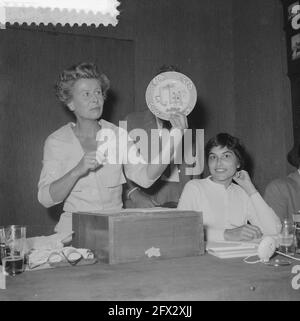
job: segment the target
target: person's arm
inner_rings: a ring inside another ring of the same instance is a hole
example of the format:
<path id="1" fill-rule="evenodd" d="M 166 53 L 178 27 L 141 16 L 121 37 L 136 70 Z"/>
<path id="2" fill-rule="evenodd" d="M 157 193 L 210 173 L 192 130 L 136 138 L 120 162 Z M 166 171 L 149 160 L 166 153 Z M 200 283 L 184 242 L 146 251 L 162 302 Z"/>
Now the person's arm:
<path id="1" fill-rule="evenodd" d="M 249 221 L 253 224 L 259 226 L 261 230 L 264 235 L 274 235 L 280 233 L 281 229 L 281 222 L 279 218 L 275 213 L 272 208 L 267 205 L 267 204 L 258 192 L 250 196 L 251 203 L 249 202 L 248 210 L 249 216 Z"/>
<path id="2" fill-rule="evenodd" d="M 251 181 L 250 177 L 246 171 L 241 171 L 234 179 L 246 192 L 248 194 L 249 198 L 247 209 L 248 213 L 249 221 L 255 226 L 259 227 L 262 233 L 268 235 L 278 234 L 281 229 L 281 224 L 280 220 L 271 207 L 269 207 L 254 186 Z"/>
<path id="3" fill-rule="evenodd" d="M 96 151 L 92 151 L 94 152 L 89 152 L 84 154 L 84 155 L 77 165 L 62 177 L 56 180 L 50 184 L 49 189 L 49 193 L 53 201 L 57 203 L 64 201 L 69 194 L 80 177 L 81 177 L 89 173 L 88 172 L 92 170 L 96 170 L 100 165 L 96 159 Z"/>
<path id="4" fill-rule="evenodd" d="M 68 172 L 64 174 L 64 162 L 62 157 L 63 153 L 62 147 L 60 143 L 54 139 L 51 138 L 46 140 L 44 148 L 43 166 L 38 185 L 38 199 L 41 204 L 46 207 L 50 207 L 63 201 L 69 194 L 79 178 L 84 175 L 90 170 L 96 169 L 99 165 L 95 159 L 96 152 L 85 154 L 78 164 Z"/>
<path id="5" fill-rule="evenodd" d="M 132 168 L 130 170 L 130 166 L 125 167 L 125 173 L 128 178 L 136 183 L 141 186 L 146 188 L 149 187 L 160 177 L 174 157 L 175 151 L 180 145 L 181 140 L 184 133 L 184 129 L 187 129 L 188 125 L 186 116 L 181 113 L 171 114 L 170 121 L 172 125 L 172 129 L 169 136 L 170 139 L 166 145 L 158 155 L 147 164 L 146 165 L 144 161 L 145 168 L 138 169 L 138 167 Z M 131 149 L 130 147 L 130 152 L 135 156 L 138 154 L 133 145 Z M 175 144 L 169 144 L 172 136 Z"/>
<path id="6" fill-rule="evenodd" d="M 125 202 L 125 204 L 130 204 L 130 207 L 139 208 L 149 208 L 157 206 L 158 205 L 160 205 L 154 201 L 150 196 L 143 192 L 139 186 L 138 186 L 133 182 L 127 178 L 126 179 L 126 183 L 124 187 L 124 191 L 126 200 L 128 200 L 131 202 Z"/>
<path id="7" fill-rule="evenodd" d="M 266 202 L 274 211 L 279 217 L 282 221 L 287 216 L 288 212 L 288 201 L 286 196 L 286 192 L 280 189 L 280 184 L 278 180 L 275 180 L 268 184 L 268 185 L 265 190 L 264 197 L 264 199 Z"/>

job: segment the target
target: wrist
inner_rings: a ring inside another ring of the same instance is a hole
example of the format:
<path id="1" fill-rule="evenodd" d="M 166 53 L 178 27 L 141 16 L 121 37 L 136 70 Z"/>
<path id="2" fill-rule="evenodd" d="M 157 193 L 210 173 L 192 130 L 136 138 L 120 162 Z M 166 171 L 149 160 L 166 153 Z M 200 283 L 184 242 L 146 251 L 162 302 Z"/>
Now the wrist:
<path id="1" fill-rule="evenodd" d="M 259 192 L 254 188 L 254 189 L 249 190 L 247 193 L 249 197 L 250 197 L 255 194 Z"/>
<path id="2" fill-rule="evenodd" d="M 78 178 L 83 174 L 81 174 L 79 169 L 76 167 L 75 168 L 74 167 L 72 171 L 71 169 L 70 176 L 74 178 Z"/>

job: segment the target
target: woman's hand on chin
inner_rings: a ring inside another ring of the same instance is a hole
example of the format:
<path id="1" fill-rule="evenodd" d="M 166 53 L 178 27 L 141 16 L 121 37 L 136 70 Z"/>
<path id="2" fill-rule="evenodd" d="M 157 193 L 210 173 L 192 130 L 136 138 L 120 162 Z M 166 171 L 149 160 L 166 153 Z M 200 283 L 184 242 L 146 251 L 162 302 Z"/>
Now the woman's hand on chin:
<path id="1" fill-rule="evenodd" d="M 257 191 L 251 180 L 249 175 L 247 171 L 243 170 L 239 171 L 238 170 L 234 176 L 233 175 L 233 180 L 244 189 L 249 196 L 257 192 Z"/>
<path id="2" fill-rule="evenodd" d="M 224 232 L 224 239 L 228 241 L 250 241 L 254 239 L 262 237 L 262 233 L 259 227 L 252 225 L 247 224 L 231 229 L 226 229 Z"/>

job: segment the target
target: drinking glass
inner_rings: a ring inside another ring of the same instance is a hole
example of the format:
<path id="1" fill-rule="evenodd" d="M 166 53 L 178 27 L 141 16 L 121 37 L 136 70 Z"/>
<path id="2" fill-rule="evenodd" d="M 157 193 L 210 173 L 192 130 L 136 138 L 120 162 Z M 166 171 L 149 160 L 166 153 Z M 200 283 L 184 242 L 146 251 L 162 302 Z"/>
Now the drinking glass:
<path id="1" fill-rule="evenodd" d="M 5 255 L 5 242 L 4 231 L 4 227 L 2 226 L 0 226 L 0 264 L 2 264 L 2 259 Z"/>
<path id="2" fill-rule="evenodd" d="M 300 211 L 299 211 L 295 214 L 293 214 L 293 218 L 295 230 L 294 232 L 295 236 L 295 253 L 300 254 Z"/>
<path id="3" fill-rule="evenodd" d="M 2 258 L 2 264 L 4 272 L 9 275 L 14 276 L 23 272 L 24 270 L 24 256 L 26 237 L 26 227 L 18 225 L 11 225 L 4 228 L 4 232 L 5 252 L 4 256 Z"/>
<path id="4" fill-rule="evenodd" d="M 279 235 L 279 252 L 289 255 L 294 255 L 295 253 L 294 230 L 295 229 L 293 221 L 289 219 L 286 219 L 283 221 L 281 233 Z"/>

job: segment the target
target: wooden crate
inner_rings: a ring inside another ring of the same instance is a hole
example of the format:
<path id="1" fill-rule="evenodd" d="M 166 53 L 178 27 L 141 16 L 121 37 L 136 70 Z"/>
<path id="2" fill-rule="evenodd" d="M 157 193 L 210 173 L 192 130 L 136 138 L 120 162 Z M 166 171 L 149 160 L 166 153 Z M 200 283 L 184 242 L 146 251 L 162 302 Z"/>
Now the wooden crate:
<path id="1" fill-rule="evenodd" d="M 111 264 L 151 259 L 193 256 L 204 254 L 204 237 L 202 213 L 193 211 L 178 211 L 173 209 L 167 210 L 163 209 L 159 210 L 141 209 L 129 209 L 118 212 L 76 213 L 73 214 L 73 246 L 80 248 L 88 248 L 92 250 L 98 259 Z"/>

